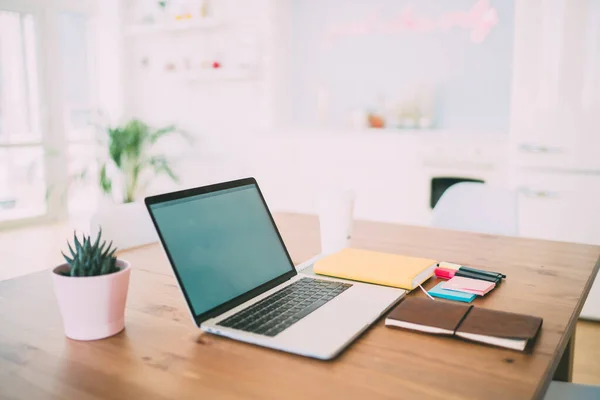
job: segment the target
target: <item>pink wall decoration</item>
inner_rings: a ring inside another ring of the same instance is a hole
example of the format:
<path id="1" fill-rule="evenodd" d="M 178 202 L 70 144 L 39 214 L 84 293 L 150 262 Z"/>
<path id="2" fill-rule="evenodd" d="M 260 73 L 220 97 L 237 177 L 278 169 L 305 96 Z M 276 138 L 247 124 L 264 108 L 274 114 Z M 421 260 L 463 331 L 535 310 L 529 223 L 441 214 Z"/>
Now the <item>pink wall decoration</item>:
<path id="1" fill-rule="evenodd" d="M 432 33 L 438 31 L 442 32 L 452 29 L 462 29 L 468 31 L 471 42 L 476 43 L 482 43 L 493 28 L 498 22 L 498 13 L 490 4 L 488 0 L 477 0 L 470 9 L 447 12 L 437 17 L 433 17 L 418 15 L 410 5 L 399 14 L 395 16 L 382 18 L 376 11 L 360 20 L 337 23 L 332 25 L 326 32 L 324 42 L 326 46 L 330 46 L 342 38 L 379 34 L 389 35 L 409 32 L 420 33 Z"/>

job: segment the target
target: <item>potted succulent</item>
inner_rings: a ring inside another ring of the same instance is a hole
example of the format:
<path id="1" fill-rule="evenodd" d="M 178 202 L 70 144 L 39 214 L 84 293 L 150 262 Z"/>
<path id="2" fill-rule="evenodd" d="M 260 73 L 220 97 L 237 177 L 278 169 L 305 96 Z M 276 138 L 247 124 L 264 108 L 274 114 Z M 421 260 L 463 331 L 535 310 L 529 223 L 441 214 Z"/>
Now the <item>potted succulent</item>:
<path id="1" fill-rule="evenodd" d="M 130 275 L 130 264 L 126 261 L 115 257 L 116 248 L 101 239 L 102 233 L 100 230 L 92 244 L 91 236 L 84 236 L 81 242 L 75 233 L 72 247 L 69 242 L 69 255 L 62 254 L 67 262 L 52 269 L 52 274 L 55 291 L 63 321 L 64 330 L 67 337 L 77 340 L 93 340 L 100 339 L 114 335 L 124 329 L 124 314 Z"/>
<path id="2" fill-rule="evenodd" d="M 96 231 L 100 225 L 104 230 L 120 248 L 125 248 L 157 241 L 157 236 L 150 219 L 143 205 L 138 201 L 152 181 L 158 176 L 163 175 L 176 183 L 180 180 L 172 169 L 169 160 L 165 155 L 158 153 L 156 145 L 159 140 L 175 133 L 183 133 L 174 126 L 169 126 L 158 129 L 151 128 L 147 123 L 137 119 L 132 119 L 120 126 L 105 128 L 107 134 L 105 144 L 108 151 L 108 158 L 100 164 L 99 179 L 99 186 L 104 195 L 97 213 L 92 217 L 91 226 L 91 231 Z"/>

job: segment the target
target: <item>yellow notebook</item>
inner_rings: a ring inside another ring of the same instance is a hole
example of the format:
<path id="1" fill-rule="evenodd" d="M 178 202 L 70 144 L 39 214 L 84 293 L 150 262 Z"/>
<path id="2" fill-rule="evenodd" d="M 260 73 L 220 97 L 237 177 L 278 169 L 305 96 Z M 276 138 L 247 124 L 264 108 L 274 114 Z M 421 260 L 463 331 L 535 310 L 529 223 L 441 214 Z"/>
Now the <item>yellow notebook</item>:
<path id="1" fill-rule="evenodd" d="M 347 248 L 325 257 L 317 261 L 314 265 L 314 272 L 318 274 L 382 285 L 402 288 L 408 290 L 412 290 L 432 276 L 437 265 L 437 261 L 433 260 L 358 249 Z"/>

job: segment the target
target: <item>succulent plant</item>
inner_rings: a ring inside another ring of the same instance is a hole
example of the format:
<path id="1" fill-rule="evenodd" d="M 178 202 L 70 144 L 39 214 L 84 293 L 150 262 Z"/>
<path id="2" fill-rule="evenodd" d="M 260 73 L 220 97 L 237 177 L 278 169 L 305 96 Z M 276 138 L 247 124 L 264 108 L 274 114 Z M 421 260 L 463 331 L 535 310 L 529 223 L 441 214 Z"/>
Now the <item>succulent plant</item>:
<path id="1" fill-rule="evenodd" d="M 92 245 L 90 236 L 83 235 L 83 244 L 74 232 L 74 251 L 70 243 L 68 243 L 71 259 L 63 253 L 62 254 L 70 267 L 70 271 L 64 271 L 62 275 L 75 277 L 96 276 L 109 274 L 121 270 L 116 265 L 117 258 L 113 256 L 117 249 L 112 247 L 112 241 L 106 248 L 106 241 L 101 241 L 101 229 L 96 239 Z"/>

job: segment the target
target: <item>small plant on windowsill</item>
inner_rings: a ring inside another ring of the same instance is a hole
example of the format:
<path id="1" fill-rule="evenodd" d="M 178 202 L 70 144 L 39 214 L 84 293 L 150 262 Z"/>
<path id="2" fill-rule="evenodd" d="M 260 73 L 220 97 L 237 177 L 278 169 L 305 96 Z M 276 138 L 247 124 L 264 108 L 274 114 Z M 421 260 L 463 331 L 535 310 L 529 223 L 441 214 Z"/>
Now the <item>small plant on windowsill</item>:
<path id="1" fill-rule="evenodd" d="M 53 269 L 53 278 L 55 291 L 62 317 L 66 337 L 77 340 L 94 340 L 114 335 L 124 329 L 124 314 L 130 275 L 130 264 L 126 261 L 115 257 L 116 248 L 101 239 L 103 232 L 99 231 L 95 240 L 88 236 L 83 236 L 82 241 L 74 234 L 73 246 L 68 242 L 69 255 L 61 253 L 67 262 Z"/>
<path id="2" fill-rule="evenodd" d="M 179 178 L 172 169 L 170 162 L 165 155 L 156 153 L 154 147 L 159 140 L 176 133 L 180 133 L 189 140 L 188 136 L 181 132 L 173 125 L 158 129 L 154 129 L 144 122 L 137 119 L 131 119 L 125 125 L 106 128 L 108 153 L 109 159 L 100 165 L 99 184 L 102 192 L 112 196 L 116 188 L 116 181 L 122 181 L 119 188 L 122 192 L 119 199 L 124 203 L 134 202 L 147 187 L 154 178 L 160 175 L 165 175 L 175 182 L 179 182 Z"/>
<path id="3" fill-rule="evenodd" d="M 171 160 L 164 151 L 163 140 L 170 138 L 177 139 L 182 138 L 191 143 L 190 137 L 184 132 L 172 125 L 157 129 L 138 119 L 131 119 L 124 123 L 114 126 L 102 127 L 102 136 L 101 141 L 103 156 L 99 161 L 98 187 L 103 195 L 98 208 L 91 219 L 91 231 L 97 231 L 100 225 L 121 249 L 153 242 L 158 239 L 143 203 L 139 201 L 158 177 L 163 176 L 172 182 L 179 183 L 179 178 L 171 166 Z M 184 145 L 180 142 L 172 142 L 171 145 Z"/>

